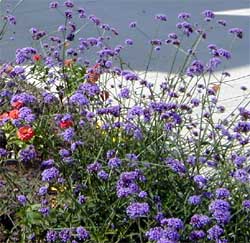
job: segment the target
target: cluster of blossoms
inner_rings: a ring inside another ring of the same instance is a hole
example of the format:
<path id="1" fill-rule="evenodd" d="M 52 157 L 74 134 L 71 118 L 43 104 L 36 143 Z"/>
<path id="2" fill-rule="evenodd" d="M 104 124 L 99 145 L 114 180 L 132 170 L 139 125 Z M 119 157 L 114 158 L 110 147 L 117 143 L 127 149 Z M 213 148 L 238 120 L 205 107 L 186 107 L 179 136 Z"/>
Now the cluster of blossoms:
<path id="1" fill-rule="evenodd" d="M 46 240 L 48 243 L 57 242 L 58 240 L 61 242 L 65 242 L 65 243 L 70 241 L 74 243 L 74 242 L 78 242 L 78 240 L 82 242 L 86 241 L 89 237 L 89 233 L 88 232 L 84 227 L 80 226 L 75 229 L 64 229 L 58 232 L 56 231 L 48 231 L 46 235 Z"/>
<path id="2" fill-rule="evenodd" d="M 144 181 L 145 179 L 141 172 L 139 171 L 131 171 L 129 172 L 125 172 L 121 173 L 119 180 L 118 179 L 116 188 L 117 192 L 117 196 L 120 198 L 123 197 L 127 197 L 130 195 L 138 194 L 140 192 L 140 188 L 136 182 L 137 180 Z"/>
<path id="3" fill-rule="evenodd" d="M 184 229 L 184 226 L 183 221 L 177 218 L 163 218 L 160 223 L 161 225 L 161 227 L 156 227 L 152 228 L 148 231 L 146 233 L 147 238 L 151 241 L 156 241 L 157 243 L 172 242 L 179 242 L 180 236 L 179 232 Z"/>

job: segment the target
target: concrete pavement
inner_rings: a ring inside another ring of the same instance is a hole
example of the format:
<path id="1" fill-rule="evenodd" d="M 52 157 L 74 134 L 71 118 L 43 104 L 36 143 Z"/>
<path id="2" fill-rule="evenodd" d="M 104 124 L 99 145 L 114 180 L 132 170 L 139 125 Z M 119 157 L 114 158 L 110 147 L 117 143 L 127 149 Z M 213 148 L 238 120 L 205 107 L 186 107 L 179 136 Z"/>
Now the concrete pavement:
<path id="1" fill-rule="evenodd" d="M 202 19 L 201 12 L 206 9 L 210 9 L 219 13 L 218 19 L 223 18 L 229 23 L 227 28 L 234 27 L 241 27 L 244 31 L 244 39 L 234 43 L 233 48 L 233 58 L 227 62 L 227 67 L 232 69 L 250 64 L 250 39 L 249 35 L 250 23 L 250 17 L 246 14 L 244 9 L 249 9 L 249 0 L 243 0 L 173 0 L 74 0 L 75 5 L 84 7 L 88 15 L 93 14 L 101 18 L 104 23 L 110 24 L 118 30 L 120 35 L 113 40 L 112 44 L 124 43 L 124 40 L 129 37 L 133 39 L 135 44 L 126 50 L 122 55 L 124 59 L 128 62 L 137 70 L 145 70 L 150 50 L 149 39 L 158 38 L 165 40 L 169 32 L 175 32 L 178 13 L 184 11 L 191 12 L 193 22 L 198 22 Z M 37 27 L 51 32 L 57 29 L 58 25 L 63 23 L 62 15 L 56 11 L 48 9 L 49 0 L 23 0 L 23 2 L 18 8 L 15 13 L 17 20 L 17 27 L 11 27 L 8 34 L 5 39 L 0 42 L 0 60 L 5 61 L 14 59 L 14 55 L 15 49 L 26 46 L 35 45 L 32 41 L 28 30 L 32 27 Z M 150 64 L 150 70 L 154 71 L 167 72 L 170 68 L 175 49 L 164 45 L 160 52 L 154 52 Z M 206 47 L 210 42 L 226 49 L 230 49 L 232 40 L 231 36 L 226 34 L 222 30 L 221 26 L 216 25 L 212 32 L 208 34 L 208 38 L 201 43 L 201 49 L 200 56 L 203 58 L 207 53 Z M 97 32 L 92 25 L 88 25 L 79 33 L 78 37 L 82 37 L 97 36 Z M 167 15 L 168 19 L 167 23 L 163 23 L 158 27 L 158 33 L 156 33 L 156 28 L 157 24 L 153 17 L 158 13 L 163 13 Z M 147 33 L 149 40 L 138 31 L 129 29 L 127 24 L 131 21 L 138 21 L 138 27 Z M 13 6 L 18 0 L 6 0 L 1 2 L 1 8 Z M 191 38 L 183 44 L 186 49 L 191 46 L 193 39 Z M 86 58 L 94 61 L 95 57 L 90 53 Z M 179 63 L 184 57 L 180 55 L 176 58 Z M 8 40 L 10 36 L 15 36 L 13 41 Z M 84 24 L 81 21 L 75 20 L 80 25 Z M 238 10 L 238 13 L 232 13 L 233 10 Z M 63 0 L 58 1 L 63 4 Z"/>

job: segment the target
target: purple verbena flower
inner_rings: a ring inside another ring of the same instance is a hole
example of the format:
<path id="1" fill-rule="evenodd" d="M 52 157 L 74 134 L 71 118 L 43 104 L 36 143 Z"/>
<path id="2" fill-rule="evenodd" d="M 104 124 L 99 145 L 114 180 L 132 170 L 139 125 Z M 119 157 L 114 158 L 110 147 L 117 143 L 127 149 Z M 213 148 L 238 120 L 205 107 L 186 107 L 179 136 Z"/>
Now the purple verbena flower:
<path id="1" fill-rule="evenodd" d="M 226 201 L 221 199 L 217 199 L 213 201 L 212 201 L 209 206 L 209 210 L 212 212 L 216 211 L 217 210 L 225 211 L 229 211 L 230 207 L 230 204 Z"/>
<path id="2" fill-rule="evenodd" d="M 58 7 L 59 3 L 56 1 L 54 1 L 50 3 L 49 6 L 51 9 L 54 9 Z"/>
<path id="3" fill-rule="evenodd" d="M 216 57 L 217 54 L 218 56 L 226 58 L 227 60 L 231 58 L 231 54 L 228 50 L 221 48 L 218 49 L 214 51 Z"/>
<path id="4" fill-rule="evenodd" d="M 181 174 L 185 174 L 186 172 L 186 168 L 184 164 L 180 161 L 176 159 L 171 158 L 167 158 L 169 159 L 166 159 L 166 163 L 168 167 L 169 167 L 175 172 L 181 175 Z"/>
<path id="5" fill-rule="evenodd" d="M 74 128 L 67 128 L 69 129 L 65 129 L 64 132 L 61 133 L 61 137 L 62 136 L 64 141 L 71 142 L 75 134 Z"/>
<path id="6" fill-rule="evenodd" d="M 195 230 L 191 232 L 189 236 L 189 238 L 193 243 L 193 241 L 195 242 L 201 239 L 204 239 L 206 235 L 206 233 L 202 230 Z"/>
<path id="7" fill-rule="evenodd" d="M 183 20 L 185 20 L 191 18 L 191 14 L 190 13 L 182 12 L 178 14 L 178 19 Z"/>
<path id="8" fill-rule="evenodd" d="M 64 229 L 60 231 L 59 234 L 59 238 L 62 243 L 65 243 L 69 241 L 71 237 L 71 230 L 69 229 Z"/>
<path id="9" fill-rule="evenodd" d="M 64 5 L 69 8 L 73 8 L 74 6 L 73 2 L 69 0 L 68 0 L 64 2 Z"/>
<path id="10" fill-rule="evenodd" d="M 49 243 L 55 242 L 57 239 L 57 233 L 58 232 L 54 231 L 51 230 L 47 232 L 46 235 L 46 241 Z"/>
<path id="11" fill-rule="evenodd" d="M 218 240 L 223 233 L 224 233 L 224 230 L 219 226 L 218 225 L 214 225 L 214 226 L 210 228 L 207 232 L 208 232 L 208 238 L 211 240 Z"/>
<path id="12" fill-rule="evenodd" d="M 250 208 L 250 200 L 244 200 L 242 203 L 242 205 L 245 210 L 249 210 Z"/>
<path id="13" fill-rule="evenodd" d="M 193 179 L 196 184 L 197 184 L 199 188 L 203 188 L 207 183 L 207 178 L 206 178 L 202 175 L 198 175 L 194 176 L 194 179 Z"/>
<path id="14" fill-rule="evenodd" d="M 163 228 L 159 227 L 155 227 L 150 229 L 145 233 L 145 234 L 147 238 L 151 241 L 155 241 L 160 240 L 163 236 L 164 232 Z"/>
<path id="15" fill-rule="evenodd" d="M 230 30 L 229 28 L 229 33 L 233 34 L 237 37 L 241 39 L 243 38 L 243 30 L 239 28 L 231 28 Z"/>
<path id="16" fill-rule="evenodd" d="M 129 27 L 131 28 L 135 28 L 137 26 L 137 22 L 133 21 L 134 22 L 129 23 Z"/>
<path id="17" fill-rule="evenodd" d="M 184 228 L 184 224 L 182 220 L 178 218 L 169 218 L 161 220 L 161 222 L 160 222 L 162 226 L 168 226 L 168 228 L 170 228 L 174 230 L 178 230 L 177 231 L 182 229 Z"/>
<path id="18" fill-rule="evenodd" d="M 95 162 L 90 164 L 87 166 L 87 171 L 90 173 L 97 173 L 102 167 L 102 166 L 99 162 Z"/>
<path id="19" fill-rule="evenodd" d="M 164 14 L 157 14 L 155 17 L 156 20 L 165 21 L 167 21 L 167 16 Z"/>
<path id="20" fill-rule="evenodd" d="M 80 240 L 87 240 L 89 238 L 89 234 L 88 232 L 84 227 L 80 226 L 76 228 L 77 238 Z"/>
<path id="21" fill-rule="evenodd" d="M 134 219 L 147 216 L 147 215 L 149 212 L 150 211 L 148 203 L 142 203 L 134 202 L 136 203 L 131 203 L 127 208 L 126 210 L 127 214 L 129 217 L 129 218 Z"/>
<path id="22" fill-rule="evenodd" d="M 43 196 L 47 194 L 48 188 L 47 186 L 43 186 L 39 188 L 38 194 L 39 196 Z"/>
<path id="23" fill-rule="evenodd" d="M 242 169 L 238 169 L 233 173 L 233 177 L 237 180 L 243 183 L 248 183 L 250 180 L 250 176 L 248 172 L 246 170 Z"/>
<path id="24" fill-rule="evenodd" d="M 38 211 L 45 217 L 47 217 L 48 216 L 50 212 L 50 208 L 48 207 L 41 207 Z"/>
<path id="25" fill-rule="evenodd" d="M 226 188 L 220 188 L 216 189 L 216 190 L 215 194 L 217 199 L 225 199 L 229 197 L 230 195 L 230 191 Z"/>
<path id="26" fill-rule="evenodd" d="M 130 90 L 127 88 L 123 88 L 122 90 L 121 88 L 120 94 L 118 96 L 122 98 L 127 99 L 130 97 Z"/>
<path id="27" fill-rule="evenodd" d="M 50 181 L 57 178 L 59 175 L 59 170 L 57 168 L 53 167 L 48 169 L 47 169 L 42 172 L 42 181 Z"/>
<path id="28" fill-rule="evenodd" d="M 98 178 L 99 178 L 104 181 L 105 181 L 109 178 L 109 174 L 103 170 L 99 171 L 97 174 Z"/>
<path id="29" fill-rule="evenodd" d="M 22 205 L 24 206 L 27 202 L 27 200 L 26 196 L 22 195 L 18 195 L 17 198 L 18 202 Z"/>
<path id="30" fill-rule="evenodd" d="M 193 61 L 191 65 L 187 70 L 186 74 L 191 77 L 196 76 L 197 76 L 201 75 L 204 71 L 204 66 L 203 62 L 199 60 L 194 60 L 196 61 Z"/>
<path id="31" fill-rule="evenodd" d="M 125 42 L 125 44 L 130 46 L 134 44 L 132 43 L 134 43 L 132 39 L 126 39 Z"/>
<path id="32" fill-rule="evenodd" d="M 215 15 L 213 11 L 209 10 L 204 10 L 202 13 L 202 14 L 207 22 L 208 21 L 209 21 L 215 18 Z"/>
<path id="33" fill-rule="evenodd" d="M 20 161 L 24 162 L 28 162 L 34 160 L 36 158 L 37 154 L 33 145 L 30 145 L 26 147 L 26 148 L 19 151 L 19 157 Z"/>
<path id="34" fill-rule="evenodd" d="M 229 223 L 231 215 L 229 211 L 219 210 L 215 210 L 212 215 L 215 220 L 216 220 L 218 224 L 223 225 Z"/>
<path id="35" fill-rule="evenodd" d="M 246 121 L 239 121 L 234 128 L 234 132 L 238 132 L 247 133 L 250 131 L 250 122 Z"/>
<path id="36" fill-rule="evenodd" d="M 217 23 L 223 26 L 226 26 L 227 22 L 226 21 L 221 19 L 222 20 L 218 20 Z"/>
<path id="37" fill-rule="evenodd" d="M 93 15 L 91 15 L 87 18 L 90 20 L 96 25 L 99 26 L 101 24 L 101 20 L 95 16 Z"/>
<path id="38" fill-rule="evenodd" d="M 188 199 L 188 204 L 192 205 L 196 205 L 195 206 L 200 204 L 201 202 L 201 196 L 199 195 L 192 195 L 194 196 L 190 196 Z"/>
<path id="39" fill-rule="evenodd" d="M 199 228 L 197 229 L 202 228 L 208 224 L 209 224 L 210 220 L 210 218 L 208 216 L 200 214 L 196 214 L 192 216 L 190 222 L 190 224 L 194 227 Z"/>
<path id="40" fill-rule="evenodd" d="M 79 195 L 78 200 L 79 205 L 80 204 L 84 204 L 86 201 L 86 199 L 84 195 Z"/>

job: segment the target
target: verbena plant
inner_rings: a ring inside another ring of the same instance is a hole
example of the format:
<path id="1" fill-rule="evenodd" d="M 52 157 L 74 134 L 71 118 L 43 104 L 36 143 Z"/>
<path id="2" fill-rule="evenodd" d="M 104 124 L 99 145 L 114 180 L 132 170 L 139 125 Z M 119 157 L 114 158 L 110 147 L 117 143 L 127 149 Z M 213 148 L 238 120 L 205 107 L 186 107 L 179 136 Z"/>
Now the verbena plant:
<path id="1" fill-rule="evenodd" d="M 250 242 L 249 152 L 250 112 L 247 108 L 250 95 L 243 86 L 245 103 L 235 107 L 233 114 L 229 114 L 220 103 L 220 89 L 228 74 L 226 70 L 215 72 L 231 58 L 231 51 L 214 44 L 208 44 L 206 60 L 198 59 L 200 42 L 208 40 L 212 26 L 217 26 L 235 42 L 243 38 L 243 31 L 238 28 L 228 29 L 225 20 L 217 20 L 213 12 L 206 9 L 201 15 L 201 24 L 194 24 L 189 13 L 179 13 L 176 33 L 171 31 L 164 40 L 155 38 L 149 41 L 150 55 L 167 45 L 175 49 L 172 67 L 164 79 L 156 82 L 148 78 L 149 60 L 144 73 L 135 72 L 123 59 L 123 53 L 134 41 L 126 38 L 124 45 L 111 46 L 109 38 L 116 38 L 119 32 L 93 15 L 87 15 L 84 9 L 76 7 L 71 1 L 67 1 L 61 6 L 56 2 L 50 3 L 50 8 L 65 15 L 65 23 L 59 26 L 56 34 L 49 34 L 35 27 L 30 30 L 33 39 L 39 43 L 40 48 L 25 47 L 17 50 L 15 62 L 4 64 L 1 69 L 1 115 L 0 166 L 1 225 L 3 242 L 117 242 L 155 242 L 159 243 L 196 242 Z M 90 22 L 99 33 L 97 37 L 84 37 L 84 26 Z M 167 27 L 167 16 L 158 13 L 153 21 Z M 92 62 L 85 61 L 85 54 L 93 49 L 96 61 Z M 128 27 L 145 34 L 133 21 Z M 188 47 L 184 43 L 186 38 L 194 38 L 194 43 Z M 77 27 L 74 20 L 79 17 L 83 23 L 81 27 Z M 183 62 L 176 61 L 179 53 L 183 54 Z"/>

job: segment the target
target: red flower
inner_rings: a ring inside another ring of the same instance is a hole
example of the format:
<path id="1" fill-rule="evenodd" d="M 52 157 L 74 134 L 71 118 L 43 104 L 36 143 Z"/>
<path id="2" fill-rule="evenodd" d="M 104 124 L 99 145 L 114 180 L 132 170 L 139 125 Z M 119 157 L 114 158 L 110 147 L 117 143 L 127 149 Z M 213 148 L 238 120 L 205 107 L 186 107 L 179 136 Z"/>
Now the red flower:
<path id="1" fill-rule="evenodd" d="M 15 109 L 13 110 L 11 110 L 8 115 L 10 119 L 18 119 L 19 117 L 19 110 Z"/>
<path id="2" fill-rule="evenodd" d="M 9 118 L 9 114 L 7 112 L 3 112 L 5 113 L 0 114 L 0 121 L 6 118 Z"/>
<path id="3" fill-rule="evenodd" d="M 88 81 L 91 83 L 96 83 L 100 77 L 100 64 L 97 64 L 93 66 L 93 70 L 90 72 L 88 72 Z"/>
<path id="4" fill-rule="evenodd" d="M 71 67 L 75 61 L 74 59 L 67 59 L 65 60 L 64 61 L 64 66 L 69 67 Z"/>
<path id="5" fill-rule="evenodd" d="M 16 109 L 19 109 L 23 106 L 23 102 L 21 101 L 18 101 L 11 103 L 11 106 Z"/>
<path id="6" fill-rule="evenodd" d="M 24 127 L 20 127 L 17 132 L 17 135 L 20 140 L 25 141 L 25 142 L 30 140 L 35 134 L 35 133 L 32 127 L 28 126 L 22 126 Z"/>
<path id="7" fill-rule="evenodd" d="M 41 56 L 38 54 L 36 54 L 32 56 L 32 60 L 36 62 L 40 61 L 41 60 Z"/>
<path id="8" fill-rule="evenodd" d="M 63 128 L 68 128 L 72 126 L 73 126 L 73 121 L 69 120 L 65 120 L 67 121 L 61 121 L 59 125 L 61 127 L 59 128 L 65 129 Z"/>

